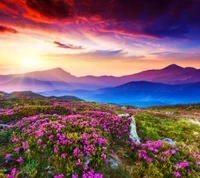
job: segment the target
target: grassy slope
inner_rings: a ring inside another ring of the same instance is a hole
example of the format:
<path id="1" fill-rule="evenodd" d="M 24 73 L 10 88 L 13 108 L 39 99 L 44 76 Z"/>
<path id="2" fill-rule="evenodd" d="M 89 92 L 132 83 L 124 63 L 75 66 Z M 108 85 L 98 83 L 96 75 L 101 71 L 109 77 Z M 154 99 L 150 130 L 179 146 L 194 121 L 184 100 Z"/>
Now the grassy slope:
<path id="1" fill-rule="evenodd" d="M 78 112 L 80 112 L 88 110 L 107 111 L 111 112 L 116 115 L 123 113 L 129 113 L 135 115 L 137 126 L 138 135 L 141 137 L 142 142 L 150 140 L 155 141 L 166 137 L 175 140 L 184 147 L 191 152 L 195 152 L 200 153 L 200 144 L 199 140 L 200 132 L 200 126 L 189 122 L 185 122 L 185 115 L 195 118 L 200 114 L 199 109 L 200 105 L 187 105 L 164 107 L 155 107 L 143 110 L 141 108 L 140 110 L 129 108 L 131 109 L 125 109 L 117 106 L 107 105 L 99 105 L 92 103 L 86 103 L 74 108 L 72 103 L 72 109 L 74 109 Z M 116 177 L 123 178 L 134 177 L 132 168 L 132 164 L 133 160 L 130 155 L 131 155 L 130 150 L 125 146 L 120 144 L 112 145 L 112 148 L 115 152 L 115 156 L 122 162 L 122 166 L 117 169 L 107 169 L 103 170 L 105 177 Z M 24 104 L 39 107 L 38 105 L 43 105 L 47 107 L 52 104 L 50 100 L 46 101 L 42 100 L 35 101 L 27 99 L 12 99 L 0 105 L 1 108 L 11 108 L 15 106 L 20 106 Z M 0 153 L 0 164 L 2 160 L 3 161 L 5 154 L 10 148 L 6 140 L 9 134 L 0 133 L 0 138 L 6 139 L 1 142 Z M 170 116 L 165 113 L 170 111 L 174 114 Z M 27 116 L 26 112 L 22 112 L 21 117 Z M 60 114 L 64 113 L 66 112 L 62 110 Z M 33 112 L 33 116 L 37 113 Z M 1 115 L 0 118 L 1 121 Z"/>

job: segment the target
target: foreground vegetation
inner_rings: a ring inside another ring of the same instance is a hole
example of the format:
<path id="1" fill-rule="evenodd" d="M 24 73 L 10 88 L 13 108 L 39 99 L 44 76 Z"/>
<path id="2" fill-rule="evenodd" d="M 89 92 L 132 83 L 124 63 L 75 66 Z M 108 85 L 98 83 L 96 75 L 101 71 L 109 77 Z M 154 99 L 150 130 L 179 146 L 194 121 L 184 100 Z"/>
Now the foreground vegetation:
<path id="1" fill-rule="evenodd" d="M 195 178 L 200 176 L 200 125 L 188 121 L 194 119 L 198 121 L 199 111 L 197 105 L 191 105 L 189 109 L 183 111 L 182 107 L 155 107 L 147 109 L 139 109 L 132 107 L 123 107 L 106 104 L 99 104 L 83 102 L 68 102 L 56 99 L 38 98 L 13 98 L 6 100 L 0 101 L 0 122 L 9 125 L 1 129 L 0 136 L 0 177 L 34 177 L 61 178 L 65 177 L 80 178 L 99 178 L 103 177 L 108 178 L 127 178 L 142 177 L 157 178 L 188 177 Z M 137 131 L 141 142 L 136 143 L 130 139 L 130 125 L 133 118 L 118 115 L 127 113 L 131 116 L 134 116 L 137 126 Z M 164 138 L 172 138 L 171 143 L 163 141 Z"/>

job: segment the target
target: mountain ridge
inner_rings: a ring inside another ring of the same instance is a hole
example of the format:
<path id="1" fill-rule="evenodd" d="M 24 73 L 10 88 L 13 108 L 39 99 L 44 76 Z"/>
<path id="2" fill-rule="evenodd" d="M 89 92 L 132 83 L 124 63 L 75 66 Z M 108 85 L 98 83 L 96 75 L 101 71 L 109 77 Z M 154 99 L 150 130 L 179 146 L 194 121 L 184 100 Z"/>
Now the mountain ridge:
<path id="1" fill-rule="evenodd" d="M 58 89 L 69 89 L 69 85 L 71 85 L 71 90 L 81 89 L 84 90 L 92 89 L 93 90 L 101 88 L 112 87 L 118 86 L 132 81 L 145 81 L 162 83 L 176 85 L 176 84 L 195 83 L 200 81 L 200 70 L 192 67 L 182 67 L 175 64 L 173 64 L 161 69 L 156 69 L 148 70 L 133 74 L 123 76 L 119 77 L 113 76 L 96 76 L 90 75 L 78 77 L 73 75 L 59 67 L 47 70 L 41 71 L 30 72 L 22 74 L 0 75 L 0 90 L 8 91 L 5 89 L 15 90 L 19 90 L 21 85 L 21 89 L 32 90 L 31 86 L 32 85 L 36 85 L 35 86 L 34 92 L 43 91 Z M 25 78 L 27 82 L 26 83 L 32 84 L 26 87 L 27 84 L 21 83 L 19 78 Z M 64 83 L 61 85 L 55 82 L 62 82 Z M 15 89 L 15 84 L 20 87 L 16 88 Z M 46 86 L 43 90 L 41 86 Z M 19 80 L 17 85 L 16 80 Z M 47 88 L 47 83 L 49 85 Z M 36 90 L 38 86 L 38 91 Z M 53 83 L 52 85 L 49 83 Z"/>
<path id="2" fill-rule="evenodd" d="M 177 104 L 181 104 L 196 103 L 200 102 L 200 82 L 194 83 L 184 84 L 172 85 L 170 84 L 156 83 L 144 81 L 137 81 L 135 82 L 130 82 L 116 87 L 112 87 L 104 88 L 92 91 L 85 90 L 81 90 L 67 91 L 61 90 L 45 92 L 41 92 L 40 95 L 48 96 L 58 94 L 58 96 L 67 95 L 73 95 L 81 98 L 85 100 L 98 102 L 103 103 L 126 104 L 145 107 L 148 106 L 158 105 Z"/>

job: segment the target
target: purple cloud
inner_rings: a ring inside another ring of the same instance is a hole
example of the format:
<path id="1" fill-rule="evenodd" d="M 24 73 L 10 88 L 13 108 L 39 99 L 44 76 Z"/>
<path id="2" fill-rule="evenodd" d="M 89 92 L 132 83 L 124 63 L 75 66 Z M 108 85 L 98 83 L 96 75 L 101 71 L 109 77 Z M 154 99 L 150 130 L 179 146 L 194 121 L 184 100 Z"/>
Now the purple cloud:
<path id="1" fill-rule="evenodd" d="M 57 47 L 62 48 L 71 49 L 76 50 L 78 50 L 85 49 L 81 46 L 75 46 L 71 44 L 64 44 L 57 41 L 54 41 L 53 44 L 55 44 Z"/>

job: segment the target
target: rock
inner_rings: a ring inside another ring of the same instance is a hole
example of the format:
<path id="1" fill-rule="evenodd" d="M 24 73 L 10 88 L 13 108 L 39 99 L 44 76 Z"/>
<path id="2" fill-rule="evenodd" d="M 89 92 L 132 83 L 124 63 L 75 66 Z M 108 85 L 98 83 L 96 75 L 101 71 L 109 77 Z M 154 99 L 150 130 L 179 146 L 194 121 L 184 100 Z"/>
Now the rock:
<path id="1" fill-rule="evenodd" d="M 134 116 L 131 117 L 132 121 L 130 125 L 130 136 L 129 136 L 134 142 L 139 143 L 140 143 L 140 139 L 137 133 L 136 126 L 136 124 Z"/>
<path id="2" fill-rule="evenodd" d="M 89 157 L 88 156 L 84 157 L 86 158 L 86 161 L 84 165 L 89 165 L 90 163 Z"/>
<path id="3" fill-rule="evenodd" d="M 5 127 L 9 127 L 9 125 L 5 124 L 0 124 L 0 129 L 4 129 Z"/>
<path id="4" fill-rule="evenodd" d="M 177 142 L 169 138 L 164 138 L 162 141 L 171 145 L 175 145 L 176 143 Z"/>
<path id="5" fill-rule="evenodd" d="M 111 168 L 115 168 L 120 165 L 119 164 L 116 160 L 113 159 L 113 158 L 109 158 L 109 160 Z"/>
<path id="6" fill-rule="evenodd" d="M 5 169 L 4 174 L 11 174 L 11 170 L 6 170 Z"/>
<path id="7" fill-rule="evenodd" d="M 16 157 L 12 156 L 4 161 L 6 162 L 4 163 L 11 164 L 16 163 Z"/>
<path id="8" fill-rule="evenodd" d="M 52 175 L 50 174 L 53 174 L 53 172 L 49 170 L 48 173 L 48 174 Z"/>
<path id="9" fill-rule="evenodd" d="M 140 143 L 140 139 L 137 133 L 135 120 L 134 116 L 129 117 L 131 116 L 127 113 L 125 114 L 119 114 L 118 117 L 122 117 L 131 118 L 132 122 L 131 120 L 130 129 L 130 136 L 129 136 L 134 142 L 139 143 Z"/>
<path id="10" fill-rule="evenodd" d="M 126 114 L 120 114 L 117 116 L 121 118 L 122 117 L 126 117 L 126 118 L 130 116 L 127 112 Z"/>
<path id="11" fill-rule="evenodd" d="M 113 153 L 110 153 L 110 157 L 109 160 L 111 164 L 111 167 L 113 162 L 113 166 L 116 166 L 114 167 L 121 165 L 123 165 L 123 162 L 122 161 L 117 154 Z"/>

